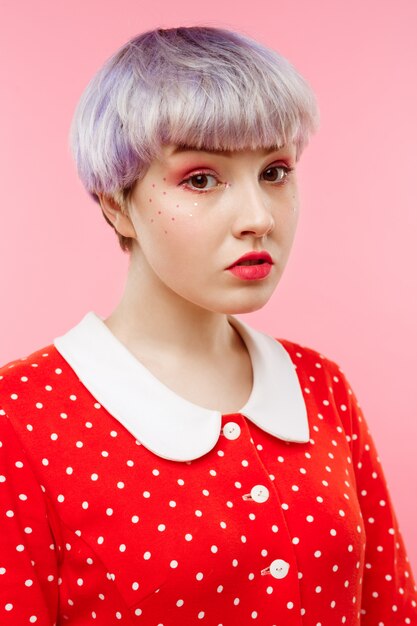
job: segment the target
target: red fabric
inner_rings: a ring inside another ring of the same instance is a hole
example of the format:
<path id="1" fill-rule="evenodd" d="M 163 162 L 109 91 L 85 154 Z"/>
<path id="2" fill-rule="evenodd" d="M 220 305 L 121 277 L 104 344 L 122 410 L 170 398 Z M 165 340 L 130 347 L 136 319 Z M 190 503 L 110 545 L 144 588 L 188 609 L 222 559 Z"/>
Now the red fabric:
<path id="1" fill-rule="evenodd" d="M 0 369 L 0 625 L 6 626 L 67 624 L 71 625 L 222 626 L 334 626 L 338 624 L 370 626 L 417 625 L 417 593 L 379 459 L 357 400 L 338 365 L 311 349 L 280 338 L 295 365 L 308 411 L 311 439 L 308 444 L 288 443 L 263 432 L 240 414 L 223 415 L 223 425 L 233 421 L 241 427 L 240 436 L 232 441 L 222 434 L 214 450 L 197 460 L 185 463 L 165 460 L 148 451 L 91 395 L 52 344 Z M 269 498 L 262 503 L 246 497 L 257 484 L 269 489 Z M 280 579 L 265 571 L 275 561 L 284 566 Z"/>

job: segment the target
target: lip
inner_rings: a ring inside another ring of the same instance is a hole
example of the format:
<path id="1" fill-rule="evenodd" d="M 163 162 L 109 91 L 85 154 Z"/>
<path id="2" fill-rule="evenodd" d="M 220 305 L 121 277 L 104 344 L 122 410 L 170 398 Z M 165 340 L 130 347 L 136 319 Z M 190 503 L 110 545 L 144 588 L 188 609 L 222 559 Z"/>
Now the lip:
<path id="1" fill-rule="evenodd" d="M 242 256 L 234 262 L 228 267 L 225 269 L 230 269 L 242 262 L 247 260 L 262 261 L 265 263 L 272 265 L 273 263 L 272 257 L 270 255 L 267 251 L 250 251 Z"/>
<path id="2" fill-rule="evenodd" d="M 252 281 L 265 279 L 269 274 L 271 270 L 272 265 L 266 262 L 261 264 L 247 265 L 235 265 L 231 267 L 227 270 L 240 280 Z"/>

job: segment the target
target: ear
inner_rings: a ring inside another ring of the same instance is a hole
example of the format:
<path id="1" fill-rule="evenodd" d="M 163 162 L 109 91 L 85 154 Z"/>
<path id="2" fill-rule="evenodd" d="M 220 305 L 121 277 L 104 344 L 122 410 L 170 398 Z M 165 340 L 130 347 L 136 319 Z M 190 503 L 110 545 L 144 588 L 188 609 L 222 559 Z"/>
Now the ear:
<path id="1" fill-rule="evenodd" d="M 98 196 L 101 208 L 106 218 L 108 219 L 119 234 L 129 238 L 137 238 L 136 232 L 129 216 L 123 211 L 121 206 L 117 203 L 115 199 L 109 196 L 102 194 L 98 194 Z"/>

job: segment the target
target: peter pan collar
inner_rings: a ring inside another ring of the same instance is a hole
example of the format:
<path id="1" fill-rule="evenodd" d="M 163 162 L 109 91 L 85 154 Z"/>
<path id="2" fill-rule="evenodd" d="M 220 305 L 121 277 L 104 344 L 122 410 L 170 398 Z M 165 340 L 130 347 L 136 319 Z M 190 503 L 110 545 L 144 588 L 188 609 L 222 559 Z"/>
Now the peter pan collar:
<path id="1" fill-rule="evenodd" d="M 154 376 L 116 337 L 96 313 L 90 310 L 82 320 L 63 335 L 53 340 L 54 346 L 75 372 L 79 379 L 104 408 L 120 422 L 141 444 L 155 454 L 163 458 L 176 461 L 190 461 L 198 458 L 209 452 L 216 444 L 221 433 L 222 415 L 219 411 L 208 409 L 195 404 L 178 395 Z M 227 319 L 236 328 L 247 347 L 251 359 L 253 371 L 253 388 L 248 401 L 238 412 L 265 431 L 276 437 L 290 442 L 305 443 L 309 441 L 309 430 L 306 406 L 296 371 L 289 354 L 278 340 L 255 329 L 230 314 Z"/>

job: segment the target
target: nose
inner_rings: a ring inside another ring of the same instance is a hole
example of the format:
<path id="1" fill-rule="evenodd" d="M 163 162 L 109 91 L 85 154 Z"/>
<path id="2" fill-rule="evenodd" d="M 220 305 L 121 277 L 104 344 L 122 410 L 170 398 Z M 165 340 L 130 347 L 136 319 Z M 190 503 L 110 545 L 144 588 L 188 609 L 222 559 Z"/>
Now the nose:
<path id="1" fill-rule="evenodd" d="M 262 237 L 266 236 L 274 229 L 275 225 L 271 203 L 271 199 L 267 197 L 264 191 L 255 185 L 245 185 L 245 187 L 240 189 L 238 197 L 234 198 L 234 202 L 236 209 L 236 218 L 234 222 L 233 230 L 236 237 L 240 237 L 248 235 L 253 235 L 256 237 Z"/>

